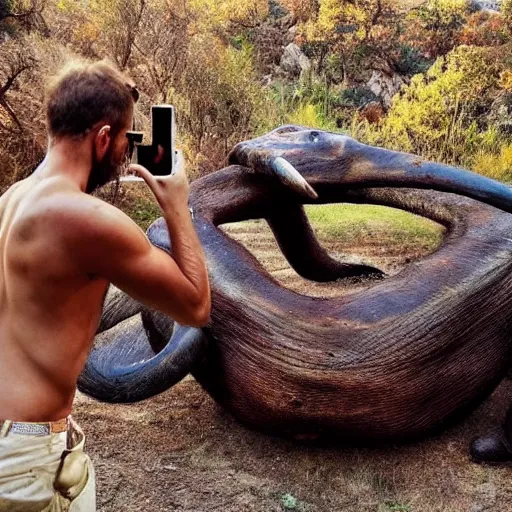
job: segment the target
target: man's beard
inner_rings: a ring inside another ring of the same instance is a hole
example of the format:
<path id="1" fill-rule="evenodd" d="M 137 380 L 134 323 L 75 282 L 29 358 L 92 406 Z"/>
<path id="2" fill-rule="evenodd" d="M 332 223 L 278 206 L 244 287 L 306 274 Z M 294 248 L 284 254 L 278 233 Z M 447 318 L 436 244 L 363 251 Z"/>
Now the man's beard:
<path id="1" fill-rule="evenodd" d="M 97 161 L 93 155 L 93 162 L 86 189 L 86 193 L 90 194 L 107 183 L 119 180 L 120 176 L 123 175 L 130 162 L 128 155 L 119 163 L 114 161 L 112 148 L 111 146 L 101 161 Z"/>

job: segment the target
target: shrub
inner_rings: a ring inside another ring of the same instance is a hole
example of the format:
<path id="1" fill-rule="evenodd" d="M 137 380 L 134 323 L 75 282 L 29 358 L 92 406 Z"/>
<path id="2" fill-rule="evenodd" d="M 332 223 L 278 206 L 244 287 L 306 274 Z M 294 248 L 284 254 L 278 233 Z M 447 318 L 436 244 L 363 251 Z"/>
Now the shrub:
<path id="1" fill-rule="evenodd" d="M 461 46 L 445 57 L 440 57 L 426 73 L 414 76 L 408 86 L 404 87 L 401 94 L 396 97 L 388 114 L 377 130 L 364 123 L 354 124 L 353 129 L 358 136 L 367 142 L 421 155 L 427 158 L 463 165 L 471 161 L 471 156 L 481 147 L 485 120 L 477 118 L 479 113 L 487 112 L 491 97 L 497 90 L 500 78 L 501 66 L 494 53 L 482 48 Z"/>
<path id="2" fill-rule="evenodd" d="M 499 148 L 499 152 L 497 153 L 482 151 L 478 151 L 474 158 L 474 162 L 472 168 L 474 171 L 487 176 L 491 178 L 507 182 L 512 182 L 512 143 L 506 143 Z"/>
<path id="3" fill-rule="evenodd" d="M 407 26 L 402 35 L 402 39 L 418 49 L 429 58 L 436 58 L 446 54 L 457 45 L 460 32 L 464 25 L 465 19 L 469 12 L 470 4 L 469 0 L 427 0 L 419 5 L 417 9 L 412 10 L 406 21 Z"/>
<path id="4" fill-rule="evenodd" d="M 474 13 L 470 16 L 459 37 L 460 44 L 479 46 L 498 46 L 507 43 L 510 39 L 510 33 L 505 18 L 500 14 L 491 13 L 484 11 Z"/>
<path id="5" fill-rule="evenodd" d="M 404 75 L 411 76 L 417 74 L 426 72 L 432 64 L 432 61 L 423 56 L 420 51 L 409 44 L 401 44 L 399 48 L 399 55 L 396 61 L 396 68 L 398 72 Z"/>
<path id="6" fill-rule="evenodd" d="M 311 103 L 306 103 L 301 105 L 294 111 L 288 115 L 287 122 L 292 124 L 296 124 L 308 127 L 316 128 L 328 131 L 336 131 L 336 126 L 334 122 L 324 117 L 319 106 Z"/>

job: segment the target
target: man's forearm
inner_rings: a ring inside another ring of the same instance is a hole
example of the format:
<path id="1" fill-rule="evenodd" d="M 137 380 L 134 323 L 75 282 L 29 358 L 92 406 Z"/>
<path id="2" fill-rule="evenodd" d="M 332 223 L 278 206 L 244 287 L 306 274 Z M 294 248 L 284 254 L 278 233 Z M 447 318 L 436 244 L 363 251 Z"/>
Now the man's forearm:
<path id="1" fill-rule="evenodd" d="M 197 293 L 198 297 L 210 302 L 210 294 L 207 270 L 204 253 L 192 222 L 191 216 L 187 206 L 183 206 L 164 213 L 171 241 L 172 253 L 173 258 L 184 275 L 193 286 Z"/>

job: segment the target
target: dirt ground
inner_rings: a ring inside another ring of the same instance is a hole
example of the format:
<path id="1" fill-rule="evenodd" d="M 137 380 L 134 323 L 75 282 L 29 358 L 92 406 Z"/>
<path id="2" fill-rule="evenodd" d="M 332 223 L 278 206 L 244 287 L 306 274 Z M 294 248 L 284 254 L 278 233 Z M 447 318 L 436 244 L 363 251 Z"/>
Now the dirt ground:
<path id="1" fill-rule="evenodd" d="M 102 404 L 80 394 L 76 398 L 75 415 L 88 435 L 87 446 L 96 468 L 98 507 L 100 512 L 177 511 L 276 512 L 281 511 L 342 512 L 451 512 L 512 511 L 512 468 L 494 468 L 473 464 L 468 457 L 468 445 L 475 436 L 492 428 L 499 422 L 512 395 L 512 382 L 504 381 L 492 396 L 464 421 L 440 435 L 415 444 L 367 449 L 351 447 L 300 444 L 251 431 L 242 426 L 213 402 L 191 376 L 162 395 L 138 404 L 128 405 Z M 245 243 L 283 284 L 299 292 L 314 295 L 336 295 L 347 291 L 342 284 L 321 285 L 301 280 L 289 267 L 278 251 L 268 231 L 262 223 L 253 222 L 230 226 L 229 233 Z M 378 266 L 390 274 L 397 272 L 406 262 L 422 254 L 401 254 L 399 245 L 384 247 L 384 237 L 363 241 L 356 247 L 345 247 L 342 241 L 322 240 L 333 255 L 344 260 L 361 261 Z"/>

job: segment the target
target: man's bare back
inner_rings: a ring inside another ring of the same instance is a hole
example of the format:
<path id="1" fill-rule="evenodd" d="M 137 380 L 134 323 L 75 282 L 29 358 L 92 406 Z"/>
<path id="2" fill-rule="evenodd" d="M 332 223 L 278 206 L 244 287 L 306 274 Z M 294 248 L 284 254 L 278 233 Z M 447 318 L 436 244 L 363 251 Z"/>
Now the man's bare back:
<path id="1" fill-rule="evenodd" d="M 51 421 L 66 417 L 70 412 L 75 392 L 76 380 L 85 362 L 101 314 L 102 302 L 109 283 L 105 279 L 84 275 L 78 267 L 71 251 L 59 235 L 59 226 L 54 224 L 53 214 L 45 215 L 48 209 L 55 209 L 55 205 L 64 195 L 73 194 L 76 201 L 86 203 L 99 200 L 84 194 L 70 190 L 66 181 L 58 178 L 40 179 L 34 176 L 12 186 L 0 199 L 0 374 L 3 378 L 4 387 L 8 384 L 9 392 L 0 394 L 0 409 L 6 418 L 22 421 Z"/>

